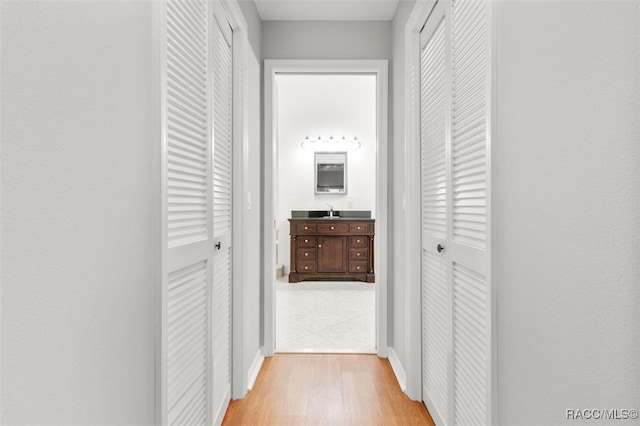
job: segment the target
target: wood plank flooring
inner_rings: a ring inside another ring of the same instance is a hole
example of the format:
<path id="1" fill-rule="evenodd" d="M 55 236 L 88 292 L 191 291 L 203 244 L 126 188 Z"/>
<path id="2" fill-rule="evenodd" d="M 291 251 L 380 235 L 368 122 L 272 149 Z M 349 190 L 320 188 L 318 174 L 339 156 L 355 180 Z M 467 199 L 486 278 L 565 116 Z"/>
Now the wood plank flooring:
<path id="1" fill-rule="evenodd" d="M 266 359 L 253 388 L 244 399 L 231 401 L 223 422 L 223 426 L 240 425 L 354 425 L 435 425 L 424 404 L 409 399 L 400 389 L 388 360 L 379 358 L 375 355 L 335 354 L 277 354 L 273 357 Z"/>

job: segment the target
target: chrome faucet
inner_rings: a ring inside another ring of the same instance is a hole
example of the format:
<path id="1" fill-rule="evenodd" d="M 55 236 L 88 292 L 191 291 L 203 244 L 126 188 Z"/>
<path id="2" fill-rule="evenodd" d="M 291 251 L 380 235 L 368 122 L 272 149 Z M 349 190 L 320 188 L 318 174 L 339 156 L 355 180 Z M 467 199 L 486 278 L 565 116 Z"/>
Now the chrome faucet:
<path id="1" fill-rule="evenodd" d="M 334 210 L 334 206 L 328 203 L 326 204 L 330 207 L 329 216 L 330 218 L 333 217 Z"/>

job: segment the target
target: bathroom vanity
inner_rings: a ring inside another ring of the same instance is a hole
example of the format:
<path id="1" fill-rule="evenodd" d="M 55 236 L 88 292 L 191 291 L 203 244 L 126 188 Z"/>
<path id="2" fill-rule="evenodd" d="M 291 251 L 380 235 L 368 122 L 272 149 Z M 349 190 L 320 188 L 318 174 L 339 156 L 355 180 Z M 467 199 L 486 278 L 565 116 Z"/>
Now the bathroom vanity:
<path id="1" fill-rule="evenodd" d="M 322 217 L 316 218 L 310 217 L 296 218 L 289 219 L 290 225 L 290 266 L 289 282 L 294 283 L 305 280 L 358 280 L 368 282 L 375 282 L 374 263 L 374 247 L 375 219 L 352 217 Z"/>

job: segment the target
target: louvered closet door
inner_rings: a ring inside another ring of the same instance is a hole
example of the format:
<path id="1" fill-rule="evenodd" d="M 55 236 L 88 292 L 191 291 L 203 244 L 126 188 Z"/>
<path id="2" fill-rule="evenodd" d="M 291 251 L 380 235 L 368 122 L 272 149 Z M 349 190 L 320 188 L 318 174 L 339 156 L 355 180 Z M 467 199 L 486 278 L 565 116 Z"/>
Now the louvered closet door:
<path id="1" fill-rule="evenodd" d="M 230 398 L 231 380 L 231 279 L 232 179 L 232 35 L 231 28 L 221 11 L 216 8 L 214 22 L 212 26 L 212 66 L 214 79 L 213 92 L 213 145 L 213 234 L 215 242 L 213 288 L 213 406 L 215 418 L 222 419 Z"/>
<path id="2" fill-rule="evenodd" d="M 445 9 L 440 2 L 435 8 L 421 34 L 420 110 L 421 114 L 421 190 L 422 224 L 422 378 L 424 399 L 437 423 L 448 424 L 448 405 L 448 365 L 449 347 L 450 301 L 447 265 L 447 252 L 438 252 L 437 247 L 447 245 L 447 201 L 449 197 L 447 190 L 447 138 L 448 106 L 446 46 L 447 42 Z"/>
<path id="3" fill-rule="evenodd" d="M 491 421 L 490 380 L 491 339 L 490 326 L 490 289 L 488 279 L 488 187 L 488 129 L 490 102 L 488 95 L 489 66 L 487 2 L 474 0 L 454 0 L 450 2 L 439 2 L 428 21 L 423 32 L 427 41 L 422 52 L 422 142 L 423 292 L 423 390 L 426 400 L 434 409 L 442 424 L 469 425 L 485 424 Z M 446 377 L 446 391 L 443 396 L 443 377 Z M 433 31 L 428 38 L 426 30 Z"/>
<path id="4" fill-rule="evenodd" d="M 165 192 L 163 200 L 165 214 L 163 223 L 166 227 L 164 264 L 163 325 L 162 389 L 163 425 L 208 424 L 211 420 L 211 343 L 210 334 L 211 296 L 213 272 L 211 144 L 210 95 L 211 83 L 208 59 L 209 43 L 209 14 L 207 2 L 194 0 L 167 0 L 165 12 L 165 35 L 163 49 L 163 96 L 162 103 L 164 124 L 163 141 Z"/>
<path id="5" fill-rule="evenodd" d="M 451 9 L 452 87 L 451 185 L 450 252 L 452 282 L 453 314 L 453 412 L 455 425 L 486 424 L 490 419 L 490 360 L 491 356 L 490 331 L 490 292 L 487 277 L 489 272 L 488 245 L 487 185 L 488 169 L 488 128 L 490 108 L 490 100 L 488 95 L 489 49 L 487 1 L 474 0 L 453 0 Z"/>

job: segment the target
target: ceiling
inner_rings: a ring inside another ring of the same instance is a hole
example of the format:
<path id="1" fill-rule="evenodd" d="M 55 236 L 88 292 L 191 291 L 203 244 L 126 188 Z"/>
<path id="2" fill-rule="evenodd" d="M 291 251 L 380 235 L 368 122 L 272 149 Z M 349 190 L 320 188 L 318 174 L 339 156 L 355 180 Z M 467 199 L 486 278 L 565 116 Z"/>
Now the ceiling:
<path id="1" fill-rule="evenodd" d="M 393 18 L 399 0 L 255 0 L 258 11 L 262 20 L 321 21 L 385 21 Z"/>

